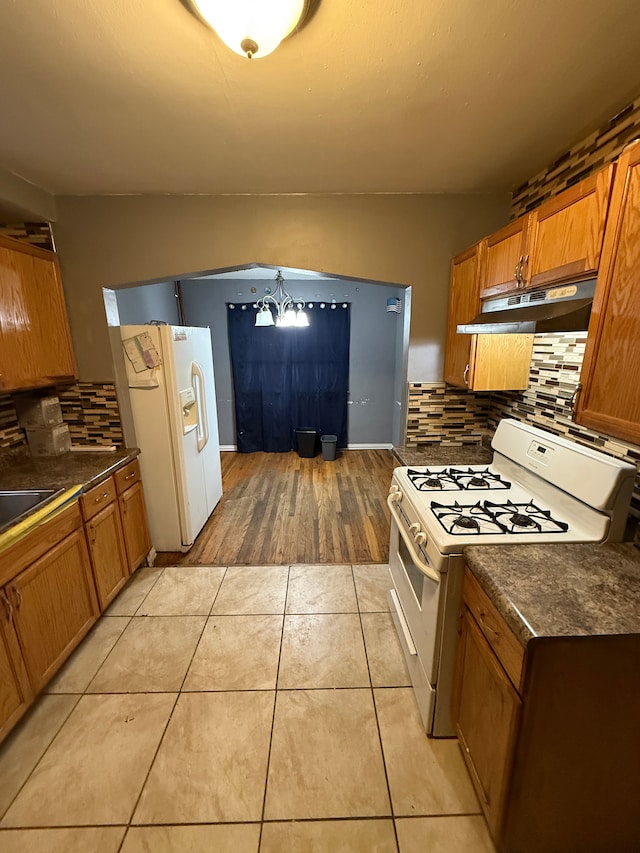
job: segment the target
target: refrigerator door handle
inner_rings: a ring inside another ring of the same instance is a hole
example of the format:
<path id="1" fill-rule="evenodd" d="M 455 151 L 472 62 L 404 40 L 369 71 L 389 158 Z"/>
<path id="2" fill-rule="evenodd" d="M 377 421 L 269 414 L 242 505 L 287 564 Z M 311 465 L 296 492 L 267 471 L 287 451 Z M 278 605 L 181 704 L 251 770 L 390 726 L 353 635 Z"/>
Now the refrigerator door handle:
<path id="1" fill-rule="evenodd" d="M 193 388 L 196 395 L 198 412 L 197 437 L 197 446 L 198 452 L 201 452 L 206 445 L 209 439 L 209 435 L 206 404 L 205 387 L 204 375 L 199 365 L 193 361 L 191 371 L 191 379 Z"/>

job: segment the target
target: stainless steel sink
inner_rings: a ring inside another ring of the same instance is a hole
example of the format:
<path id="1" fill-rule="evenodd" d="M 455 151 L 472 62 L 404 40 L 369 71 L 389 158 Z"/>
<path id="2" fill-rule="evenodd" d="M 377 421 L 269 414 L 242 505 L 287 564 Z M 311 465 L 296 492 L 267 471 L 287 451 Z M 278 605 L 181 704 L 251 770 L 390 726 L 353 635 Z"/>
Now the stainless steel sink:
<path id="1" fill-rule="evenodd" d="M 50 488 L 52 489 L 0 491 L 0 533 L 12 525 L 23 519 L 36 510 L 44 506 L 64 491 L 63 488 Z"/>

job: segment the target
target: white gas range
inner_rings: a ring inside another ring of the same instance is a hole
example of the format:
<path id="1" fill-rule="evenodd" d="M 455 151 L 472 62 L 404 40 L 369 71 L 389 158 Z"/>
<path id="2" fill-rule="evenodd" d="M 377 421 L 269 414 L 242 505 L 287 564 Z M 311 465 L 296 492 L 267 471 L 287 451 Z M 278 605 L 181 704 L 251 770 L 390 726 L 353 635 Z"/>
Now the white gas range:
<path id="1" fill-rule="evenodd" d="M 434 736 L 454 736 L 450 712 L 451 692 L 464 563 L 463 550 L 468 545 L 621 541 L 623 536 L 636 473 L 635 466 L 515 420 L 501 420 L 492 441 L 493 459 L 490 465 L 465 465 L 400 467 L 394 470 L 388 501 L 391 513 L 390 568 L 393 584 L 389 594 L 391 610 L 412 679 L 416 699 L 427 734 Z"/>

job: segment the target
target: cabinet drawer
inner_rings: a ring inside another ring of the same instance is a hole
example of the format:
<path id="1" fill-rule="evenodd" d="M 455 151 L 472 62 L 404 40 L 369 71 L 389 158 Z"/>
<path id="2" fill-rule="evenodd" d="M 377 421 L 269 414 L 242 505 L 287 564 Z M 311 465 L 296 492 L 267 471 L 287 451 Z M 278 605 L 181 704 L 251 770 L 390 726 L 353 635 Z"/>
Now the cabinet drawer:
<path id="1" fill-rule="evenodd" d="M 86 521 L 90 519 L 108 504 L 116 499 L 116 490 L 113 476 L 105 480 L 81 496 L 80 502 L 83 516 Z"/>
<path id="2" fill-rule="evenodd" d="M 520 690 L 524 659 L 524 649 L 469 569 L 467 567 L 465 574 L 463 595 L 464 601 L 476 621 L 478 626 L 497 656 L 516 688 Z"/>
<path id="3" fill-rule="evenodd" d="M 138 460 L 134 460 L 114 473 L 114 476 L 116 484 L 117 493 L 120 495 L 129 488 L 140 480 L 140 470 Z"/>

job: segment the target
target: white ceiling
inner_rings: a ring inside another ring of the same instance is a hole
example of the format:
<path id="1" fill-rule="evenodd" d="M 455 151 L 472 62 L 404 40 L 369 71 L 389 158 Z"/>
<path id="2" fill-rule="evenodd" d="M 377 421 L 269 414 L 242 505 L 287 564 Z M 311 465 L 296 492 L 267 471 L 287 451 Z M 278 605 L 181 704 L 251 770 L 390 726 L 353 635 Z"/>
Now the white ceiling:
<path id="1" fill-rule="evenodd" d="M 56 194 L 462 192 L 512 189 L 640 93 L 640 16 L 636 0 L 323 0 L 311 22 L 268 57 L 250 62 L 232 53 L 177 0 L 0 0 L 0 167 Z"/>

